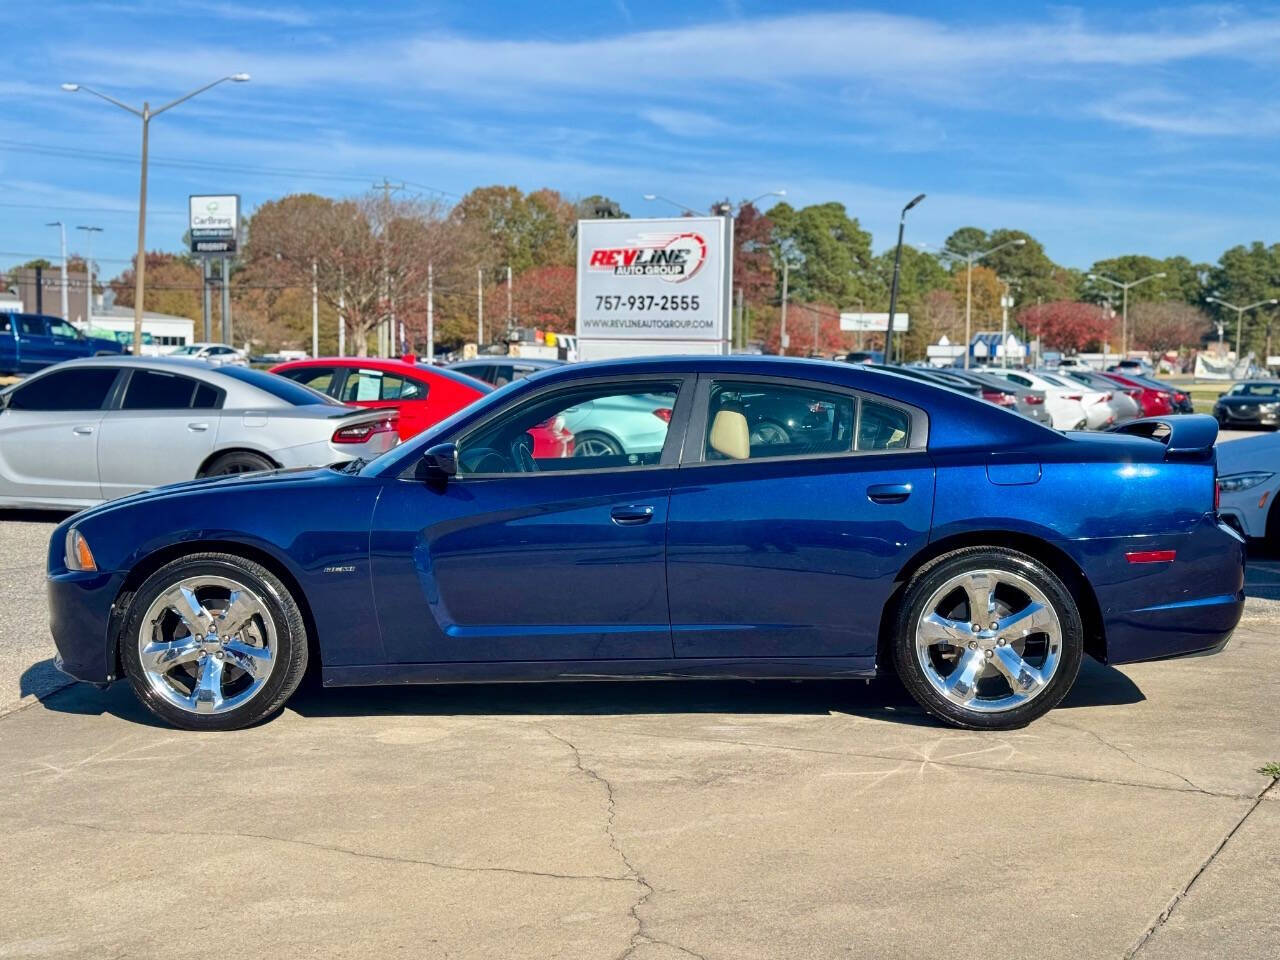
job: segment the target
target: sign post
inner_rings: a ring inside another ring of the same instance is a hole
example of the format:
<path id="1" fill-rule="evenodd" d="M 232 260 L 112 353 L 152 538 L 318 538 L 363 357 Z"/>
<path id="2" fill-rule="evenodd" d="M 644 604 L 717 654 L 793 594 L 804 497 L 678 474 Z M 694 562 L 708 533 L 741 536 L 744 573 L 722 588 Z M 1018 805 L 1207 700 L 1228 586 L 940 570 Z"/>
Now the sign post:
<path id="1" fill-rule="evenodd" d="M 203 272 L 205 279 L 204 302 L 204 328 L 206 341 L 211 339 L 210 294 L 211 262 L 215 257 L 221 260 L 220 282 L 221 286 L 222 335 L 224 342 L 230 343 L 230 324 L 229 259 L 236 253 L 239 233 L 239 195 L 189 195 L 189 239 L 191 252 L 203 260 Z"/>
<path id="2" fill-rule="evenodd" d="M 577 312 L 577 356 L 583 360 L 659 354 L 729 354 L 731 343 L 731 297 L 733 222 L 730 217 L 685 217 L 666 219 L 622 219 L 580 220 L 578 224 Z"/>

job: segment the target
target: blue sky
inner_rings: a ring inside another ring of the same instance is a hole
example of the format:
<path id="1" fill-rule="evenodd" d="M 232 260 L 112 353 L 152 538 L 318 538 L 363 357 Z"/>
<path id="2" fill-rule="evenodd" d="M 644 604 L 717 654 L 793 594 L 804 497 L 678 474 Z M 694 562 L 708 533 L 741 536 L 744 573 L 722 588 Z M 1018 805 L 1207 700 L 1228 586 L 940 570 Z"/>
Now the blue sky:
<path id="1" fill-rule="evenodd" d="M 672 212 L 640 197 L 655 192 L 701 208 L 722 196 L 737 200 L 782 187 L 795 205 L 838 199 L 873 233 L 877 251 L 893 243 L 898 208 L 918 191 L 930 197 L 910 215 L 908 240 L 938 244 L 959 225 L 1023 228 L 1039 238 L 1057 261 L 1084 268 L 1096 259 L 1131 252 L 1213 259 L 1237 242 L 1277 242 L 1280 184 L 1280 8 L 1215 5 L 936 3 L 862 5 L 610 0 L 506 4 L 478 2 L 301 2 L 290 6 L 237 0 L 94 0 L 42 4 L 38 29 L 11 31 L 0 89 L 0 264 L 57 252 L 57 234 L 44 221 L 103 226 L 93 249 L 105 273 L 117 273 L 135 246 L 138 121 L 88 95 L 61 92 L 60 81 L 87 83 L 129 102 L 165 102 L 219 75 L 248 70 L 251 83 L 221 86 L 157 119 L 152 126 L 148 247 L 177 249 L 184 226 L 185 197 L 192 192 L 240 192 L 247 207 L 289 191 L 353 194 L 382 176 L 439 191 L 446 202 L 476 185 L 551 186 L 570 196 L 608 193 L 635 216 Z"/>

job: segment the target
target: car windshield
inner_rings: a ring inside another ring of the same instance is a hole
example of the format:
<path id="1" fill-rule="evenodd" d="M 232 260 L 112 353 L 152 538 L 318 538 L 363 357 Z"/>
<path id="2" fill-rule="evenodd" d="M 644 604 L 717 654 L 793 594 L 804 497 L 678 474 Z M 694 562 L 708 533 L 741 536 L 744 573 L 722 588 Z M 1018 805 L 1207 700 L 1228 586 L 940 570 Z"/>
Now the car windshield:
<path id="1" fill-rule="evenodd" d="M 505 403 L 511 393 L 527 385 L 521 380 L 515 380 L 498 388 L 430 427 L 420 438 L 413 438 L 416 443 L 421 437 L 430 441 L 437 437 L 445 437 L 460 422 L 481 410 L 495 410 Z M 404 455 L 404 447 L 393 447 L 392 449 L 363 465 L 358 473 L 372 475 L 378 473 L 391 459 Z"/>
<path id="2" fill-rule="evenodd" d="M 257 388 L 293 406 L 327 405 L 342 406 L 338 401 L 324 394 L 296 382 L 277 375 L 254 369 L 227 365 L 218 367 L 219 373 Z"/>
<path id="3" fill-rule="evenodd" d="M 1232 395 L 1256 397 L 1275 398 L 1280 397 L 1280 383 L 1246 383 L 1237 385 L 1232 391 Z"/>

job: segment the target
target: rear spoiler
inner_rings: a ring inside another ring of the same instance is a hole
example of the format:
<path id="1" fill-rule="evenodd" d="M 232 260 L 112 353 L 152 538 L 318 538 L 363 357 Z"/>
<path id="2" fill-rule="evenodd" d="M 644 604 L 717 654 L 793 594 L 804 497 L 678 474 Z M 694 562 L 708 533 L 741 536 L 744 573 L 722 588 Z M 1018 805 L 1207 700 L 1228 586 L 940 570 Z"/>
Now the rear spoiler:
<path id="1" fill-rule="evenodd" d="M 1166 446 L 1164 460 L 1209 461 L 1214 460 L 1214 447 L 1218 432 L 1218 423 L 1212 416 L 1201 414 L 1190 414 L 1163 418 L 1151 418 L 1134 420 L 1112 427 L 1110 432 L 1140 436 L 1160 442 Z"/>

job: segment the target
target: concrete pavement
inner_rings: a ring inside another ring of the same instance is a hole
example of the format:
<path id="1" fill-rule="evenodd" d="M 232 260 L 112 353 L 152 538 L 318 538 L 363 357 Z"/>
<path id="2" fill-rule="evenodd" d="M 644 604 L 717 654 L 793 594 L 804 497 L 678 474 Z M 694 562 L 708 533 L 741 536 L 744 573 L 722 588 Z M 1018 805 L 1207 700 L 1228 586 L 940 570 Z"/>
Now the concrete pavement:
<path id="1" fill-rule="evenodd" d="M 996 736 L 952 731 L 931 723 L 890 683 L 701 683 L 495 686 L 306 692 L 275 722 L 234 734 L 196 735 L 153 725 L 124 685 L 102 692 L 79 686 L 24 701 L 0 721 L 0 884 L 9 893 L 0 917 L 0 957 L 316 956 L 734 958 L 976 956 L 1097 957 L 1274 957 L 1280 950 L 1280 791 L 1257 768 L 1280 757 L 1279 602 L 1257 599 L 1229 648 L 1216 657 L 1107 669 L 1089 661 L 1066 704 L 1025 730 Z M 0 531 L 16 571 L 48 534 L 6 524 Z M 4 661 L 36 651 L 35 624 L 0 635 Z M 13 610 L 21 581 L 0 602 Z"/>

